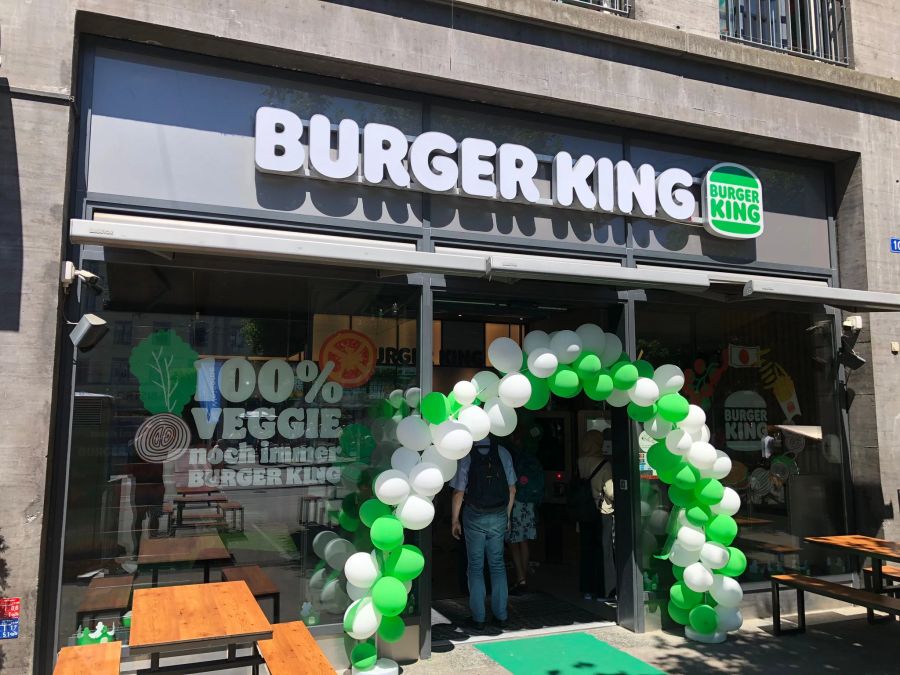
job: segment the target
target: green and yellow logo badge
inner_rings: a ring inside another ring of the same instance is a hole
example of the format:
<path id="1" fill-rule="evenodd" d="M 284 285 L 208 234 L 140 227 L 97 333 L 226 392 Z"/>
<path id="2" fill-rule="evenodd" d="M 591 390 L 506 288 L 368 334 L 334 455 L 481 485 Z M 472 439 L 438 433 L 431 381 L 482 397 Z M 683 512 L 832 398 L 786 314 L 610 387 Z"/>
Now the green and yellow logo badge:
<path id="1" fill-rule="evenodd" d="M 746 167 L 730 163 L 722 163 L 715 166 L 707 173 L 703 183 L 704 205 L 704 228 L 716 236 L 734 239 L 750 239 L 758 237 L 763 233 L 764 227 L 762 185 L 758 177 Z"/>

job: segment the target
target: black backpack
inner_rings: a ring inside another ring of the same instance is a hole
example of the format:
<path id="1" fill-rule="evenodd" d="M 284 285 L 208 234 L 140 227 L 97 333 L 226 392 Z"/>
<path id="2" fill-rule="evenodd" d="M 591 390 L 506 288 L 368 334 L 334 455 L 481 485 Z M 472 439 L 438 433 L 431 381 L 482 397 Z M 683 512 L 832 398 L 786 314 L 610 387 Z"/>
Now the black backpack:
<path id="1" fill-rule="evenodd" d="M 580 522 L 596 522 L 600 516 L 598 505 L 594 498 L 591 486 L 591 481 L 609 460 L 603 458 L 587 479 L 577 476 L 570 484 L 567 491 L 567 505 L 570 516 L 573 520 Z"/>

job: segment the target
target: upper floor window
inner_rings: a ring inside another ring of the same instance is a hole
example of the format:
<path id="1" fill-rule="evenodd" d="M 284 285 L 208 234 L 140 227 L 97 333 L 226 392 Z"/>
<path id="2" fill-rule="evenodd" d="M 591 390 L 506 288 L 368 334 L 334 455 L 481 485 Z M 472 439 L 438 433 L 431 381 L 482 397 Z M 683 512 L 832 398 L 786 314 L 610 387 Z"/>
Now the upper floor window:
<path id="1" fill-rule="evenodd" d="M 614 13 L 629 16 L 631 9 L 631 0 L 554 0 L 562 3 L 589 7 L 608 11 Z"/>
<path id="2" fill-rule="evenodd" d="M 845 0 L 720 0 L 720 32 L 723 39 L 735 40 L 797 55 L 843 65 L 849 64 Z"/>

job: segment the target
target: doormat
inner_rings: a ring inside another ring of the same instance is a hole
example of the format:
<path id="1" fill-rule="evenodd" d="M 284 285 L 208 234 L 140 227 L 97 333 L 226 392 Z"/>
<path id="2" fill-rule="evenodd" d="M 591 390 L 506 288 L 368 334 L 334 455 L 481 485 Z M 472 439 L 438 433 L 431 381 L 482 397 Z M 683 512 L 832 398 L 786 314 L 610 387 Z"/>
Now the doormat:
<path id="1" fill-rule="evenodd" d="M 536 591 L 509 597 L 507 624 L 503 631 L 533 630 L 550 627 L 570 626 L 578 624 L 616 620 L 616 610 L 612 607 L 598 605 L 595 611 L 590 611 L 543 592 Z M 432 639 L 437 641 L 444 640 L 457 640 L 472 636 L 500 634 L 501 630 L 490 623 L 480 632 L 469 624 L 470 611 L 467 597 L 433 600 L 433 609 L 449 620 L 450 624 L 443 623 L 432 625 Z M 490 616 L 489 599 L 486 604 Z"/>
<path id="2" fill-rule="evenodd" d="M 662 671 L 588 634 L 575 632 L 534 638 L 490 642 L 475 645 L 479 650 L 515 675 L 664 675 Z"/>

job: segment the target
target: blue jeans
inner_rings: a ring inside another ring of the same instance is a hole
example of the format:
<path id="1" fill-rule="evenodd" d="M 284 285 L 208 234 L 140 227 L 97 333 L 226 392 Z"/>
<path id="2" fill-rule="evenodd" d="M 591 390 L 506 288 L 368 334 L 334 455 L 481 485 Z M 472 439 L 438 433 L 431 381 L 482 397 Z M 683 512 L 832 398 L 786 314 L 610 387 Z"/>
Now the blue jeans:
<path id="1" fill-rule="evenodd" d="M 496 620 L 503 621 L 507 620 L 507 606 L 508 594 L 506 570 L 504 560 L 504 540 L 507 529 L 507 515 L 506 510 L 494 513 L 480 513 L 464 506 L 462 519 L 468 559 L 468 577 L 469 597 L 472 619 L 476 622 L 485 622 L 485 605 L 486 591 L 484 579 L 484 563 L 486 555 L 491 578 L 491 609 Z"/>

